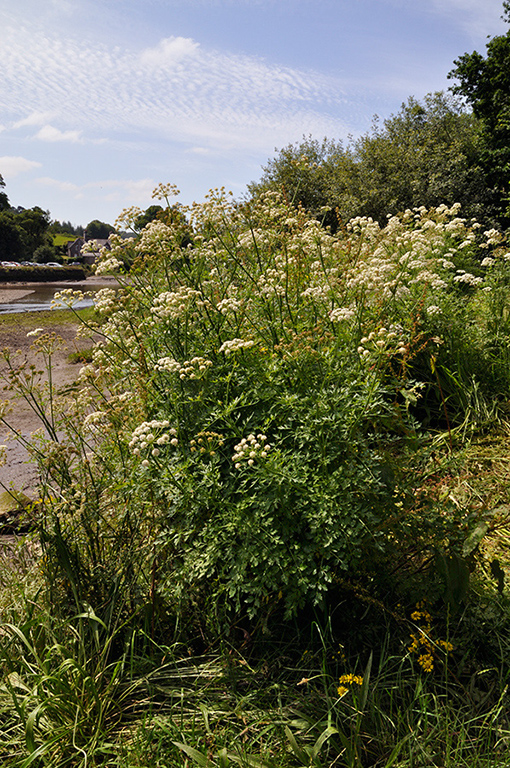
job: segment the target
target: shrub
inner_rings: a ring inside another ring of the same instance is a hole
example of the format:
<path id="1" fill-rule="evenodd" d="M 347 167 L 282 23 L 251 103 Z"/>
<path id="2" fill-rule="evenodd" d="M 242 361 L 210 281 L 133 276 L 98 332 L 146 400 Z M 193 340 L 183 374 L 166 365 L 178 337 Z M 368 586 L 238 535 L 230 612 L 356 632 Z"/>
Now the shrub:
<path id="1" fill-rule="evenodd" d="M 119 292 L 104 288 L 94 298 L 104 340 L 94 348 L 93 361 L 80 370 L 81 389 L 68 393 L 49 440 L 41 451 L 45 517 L 40 527 L 53 603 L 85 602 L 106 610 L 120 590 L 127 613 L 146 607 L 206 624 L 230 613 L 265 620 L 276 609 L 291 618 L 304 606 L 323 604 L 327 593 L 346 581 L 368 584 L 376 591 L 396 589 L 395 571 L 407 574 L 401 584 L 423 569 L 433 550 L 458 553 L 474 521 L 462 508 L 447 508 L 429 482 L 447 461 L 422 426 L 446 422 L 452 440 L 465 421 L 466 392 L 476 392 L 479 417 L 488 398 L 508 395 L 507 348 L 503 335 L 508 314 L 502 287 L 508 280 L 508 262 L 494 232 L 481 233 L 458 216 L 458 207 L 407 211 L 381 228 L 370 219 L 358 218 L 334 236 L 273 192 L 242 206 L 214 191 L 203 205 L 189 208 L 187 222 L 151 221 L 137 238 L 112 240 L 112 249 L 99 258 L 97 273 L 118 269 L 127 261 L 133 265 Z M 75 294 L 65 291 L 60 301 L 72 307 Z M 41 352 L 48 354 L 47 340 L 40 339 Z"/>

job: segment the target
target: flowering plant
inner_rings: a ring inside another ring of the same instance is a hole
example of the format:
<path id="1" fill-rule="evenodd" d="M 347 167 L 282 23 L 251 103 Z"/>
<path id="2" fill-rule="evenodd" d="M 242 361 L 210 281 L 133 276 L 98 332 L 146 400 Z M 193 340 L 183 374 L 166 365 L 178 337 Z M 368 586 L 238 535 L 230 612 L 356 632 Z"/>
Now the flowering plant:
<path id="1" fill-rule="evenodd" d="M 112 580 L 122 578 L 134 601 L 145 590 L 175 611 L 211 603 L 257 616 L 279 603 L 289 617 L 306 604 L 320 604 L 340 578 L 358 578 L 398 556 L 456 544 L 457 520 L 444 515 L 415 490 L 430 470 L 428 441 L 419 427 L 447 417 L 450 429 L 462 419 L 466 382 L 477 380 L 477 387 L 508 392 L 508 374 L 501 336 L 506 316 L 498 288 L 510 275 L 500 242 L 459 217 L 458 206 L 414 210 L 390 218 L 384 228 L 368 218 L 356 218 L 334 236 L 274 192 L 239 205 L 218 189 L 202 203 L 161 220 L 121 244 L 123 263 L 134 264 L 128 279 L 120 277 L 120 290 L 100 292 L 96 298 L 102 341 L 95 345 L 92 362 L 81 370 L 81 388 L 71 407 L 68 395 L 64 417 L 73 447 L 65 470 L 48 493 L 46 549 L 73 551 L 87 577 L 79 583 L 85 600 L 110 591 Z M 115 250 L 100 261 L 101 270 L 117 269 Z M 77 510 L 85 505 L 94 524 L 82 527 Z M 103 424 L 102 440 L 89 426 Z M 461 371 L 455 358 L 466 349 Z M 60 519 L 72 520 L 66 535 Z M 475 311 L 479 325 L 469 330 Z M 93 536 L 94 546 L 82 545 Z"/>

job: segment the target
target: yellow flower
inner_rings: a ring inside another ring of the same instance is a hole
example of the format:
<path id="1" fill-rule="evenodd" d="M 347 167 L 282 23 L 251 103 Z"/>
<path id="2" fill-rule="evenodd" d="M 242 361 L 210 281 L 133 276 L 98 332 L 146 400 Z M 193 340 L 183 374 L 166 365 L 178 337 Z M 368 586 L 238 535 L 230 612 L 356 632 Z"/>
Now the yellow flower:
<path id="1" fill-rule="evenodd" d="M 339 678 L 339 682 L 341 685 L 344 684 L 350 685 L 354 683 L 358 685 L 362 685 L 364 679 L 360 676 L 351 674 L 344 674 Z"/>
<path id="2" fill-rule="evenodd" d="M 429 654 L 424 654 L 418 658 L 418 662 L 421 666 L 424 671 L 428 673 L 433 670 L 433 657 Z"/>

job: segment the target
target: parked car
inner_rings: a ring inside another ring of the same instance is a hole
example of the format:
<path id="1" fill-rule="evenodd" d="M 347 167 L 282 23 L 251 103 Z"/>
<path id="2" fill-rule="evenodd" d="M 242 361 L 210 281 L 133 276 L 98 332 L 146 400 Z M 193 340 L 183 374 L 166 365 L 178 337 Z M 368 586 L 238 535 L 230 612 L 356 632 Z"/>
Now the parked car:
<path id="1" fill-rule="evenodd" d="M 4 261 L 0 262 L 0 265 L 4 267 L 18 267 L 20 266 L 19 263 L 15 262 Z"/>
<path id="2" fill-rule="evenodd" d="M 62 265 L 58 263 L 54 262 L 48 262 L 45 264 L 41 266 L 45 266 L 50 267 L 62 268 Z"/>

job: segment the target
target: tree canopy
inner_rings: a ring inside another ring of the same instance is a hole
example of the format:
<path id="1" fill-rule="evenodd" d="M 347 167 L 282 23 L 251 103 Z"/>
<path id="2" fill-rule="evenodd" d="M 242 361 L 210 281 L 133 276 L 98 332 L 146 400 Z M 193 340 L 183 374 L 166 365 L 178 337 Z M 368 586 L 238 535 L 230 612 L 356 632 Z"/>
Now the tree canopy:
<path id="1" fill-rule="evenodd" d="M 94 220 L 89 222 L 85 228 L 86 239 L 106 239 L 113 232 L 115 232 L 115 228 L 110 224 L 98 220 Z"/>
<path id="2" fill-rule="evenodd" d="M 289 198 L 317 216 L 325 216 L 326 223 L 335 226 L 335 220 L 345 221 L 357 215 L 369 216 L 381 222 L 389 215 L 423 205 L 428 208 L 442 204 L 461 203 L 464 214 L 492 222 L 497 212 L 495 199 L 480 160 L 481 144 L 479 120 L 463 106 L 462 101 L 451 94 L 437 92 L 426 96 L 421 102 L 410 96 L 398 113 L 381 122 L 376 117 L 370 131 L 344 147 L 341 141 L 325 139 L 321 141 L 308 137 L 281 150 L 264 168 L 261 180 L 250 185 L 250 193 L 255 194 L 266 189 L 283 189 Z M 323 212 L 324 205 L 336 210 L 336 214 Z"/>
<path id="3" fill-rule="evenodd" d="M 7 194 L 2 190 L 5 186 L 5 181 L 0 173 L 0 211 L 7 210 L 10 206 L 9 200 Z"/>
<path id="4" fill-rule="evenodd" d="M 51 246 L 52 240 L 48 232 L 50 220 L 49 213 L 36 206 L 30 209 L 18 209 L 10 208 L 0 211 L 0 260 L 18 261 L 27 260 L 33 260 L 35 251 L 42 246 L 47 245 Z"/>
<path id="5" fill-rule="evenodd" d="M 500 35 L 490 39 L 486 46 L 486 58 L 476 51 L 470 54 L 466 53 L 454 61 L 455 67 L 447 76 L 459 82 L 451 88 L 454 93 L 462 95 L 470 105 L 481 126 L 481 161 L 490 183 L 494 188 L 500 212 L 505 224 L 510 222 L 510 192 L 508 183 L 510 171 L 510 30 L 504 35 Z M 503 2 L 504 11 L 503 18 L 510 24 L 510 2 Z"/>

